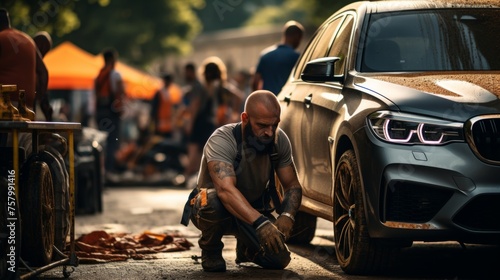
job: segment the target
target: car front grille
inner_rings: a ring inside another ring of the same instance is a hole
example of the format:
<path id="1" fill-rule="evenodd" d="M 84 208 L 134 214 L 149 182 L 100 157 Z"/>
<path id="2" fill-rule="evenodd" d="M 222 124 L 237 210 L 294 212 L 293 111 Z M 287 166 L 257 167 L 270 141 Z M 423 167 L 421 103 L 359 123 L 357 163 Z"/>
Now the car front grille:
<path id="1" fill-rule="evenodd" d="M 482 116 L 471 119 L 466 126 L 467 141 L 476 155 L 483 161 L 493 164 L 500 164 L 500 115 L 490 115 L 486 116 Z"/>
<path id="2" fill-rule="evenodd" d="M 467 229 L 479 231 L 500 231 L 500 194 L 495 194 L 493 195 L 482 195 L 478 196 L 473 199 L 463 207 L 453 219 L 453 222 Z"/>
<path id="3" fill-rule="evenodd" d="M 453 192 L 449 190 L 441 189 L 427 185 L 414 182 L 400 181 L 395 181 L 390 183 L 385 198 L 385 210 L 381 213 L 385 213 L 385 217 L 382 217 L 382 222 L 391 221 L 413 223 L 424 223 L 432 219 L 435 215 L 451 197 Z"/>

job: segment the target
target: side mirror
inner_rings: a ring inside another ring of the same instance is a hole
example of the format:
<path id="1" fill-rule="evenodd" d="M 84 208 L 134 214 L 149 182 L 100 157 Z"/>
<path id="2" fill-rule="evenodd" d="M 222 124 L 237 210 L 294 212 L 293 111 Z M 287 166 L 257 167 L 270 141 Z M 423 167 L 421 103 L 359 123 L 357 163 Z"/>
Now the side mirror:
<path id="1" fill-rule="evenodd" d="M 341 59 L 338 57 L 324 57 L 309 61 L 306 65 L 301 75 L 302 80 L 309 82 L 327 82 L 336 81 L 340 82 L 343 78 L 343 75 L 336 76 L 334 71 L 335 67 L 335 63 Z"/>

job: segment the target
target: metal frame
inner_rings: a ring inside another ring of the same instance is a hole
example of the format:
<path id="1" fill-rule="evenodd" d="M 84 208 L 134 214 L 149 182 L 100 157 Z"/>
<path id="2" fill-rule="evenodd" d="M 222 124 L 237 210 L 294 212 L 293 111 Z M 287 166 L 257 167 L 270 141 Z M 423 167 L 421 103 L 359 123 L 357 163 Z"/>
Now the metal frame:
<path id="1" fill-rule="evenodd" d="M 0 131 L 12 132 L 13 146 L 13 162 L 16 182 L 19 182 L 19 132 L 32 132 L 32 153 L 38 153 L 38 135 L 40 131 L 46 131 L 59 132 L 64 131 L 68 133 L 69 181 L 70 209 L 69 208 L 70 222 L 70 254 L 62 259 L 57 261 L 52 262 L 44 266 L 33 269 L 29 268 L 20 258 L 20 262 L 30 271 L 20 276 L 20 279 L 26 279 L 42 273 L 58 266 L 64 265 L 63 273 L 66 278 L 72 273 L 67 271 L 67 266 L 78 267 L 78 259 L 75 252 L 75 187 L 74 158 L 74 131 L 81 129 L 81 123 L 65 122 L 52 122 L 30 121 L 0 121 Z M 19 188 L 15 189 L 16 200 L 19 204 Z M 15 248 L 20 251 L 20 246 Z M 59 254 L 58 250 L 55 251 Z"/>

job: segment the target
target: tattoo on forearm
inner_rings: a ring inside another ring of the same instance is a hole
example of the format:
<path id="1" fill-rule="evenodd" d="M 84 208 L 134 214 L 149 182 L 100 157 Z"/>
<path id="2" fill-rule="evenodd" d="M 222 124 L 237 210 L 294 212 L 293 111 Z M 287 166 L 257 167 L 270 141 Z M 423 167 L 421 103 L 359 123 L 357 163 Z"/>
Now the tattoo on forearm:
<path id="1" fill-rule="evenodd" d="M 282 206 L 283 204 L 283 210 L 284 212 L 288 212 L 293 215 L 295 215 L 299 208 L 301 203 L 302 195 L 302 191 L 300 186 L 292 186 L 289 190 L 285 192 L 283 201 Z"/>
<path id="2" fill-rule="evenodd" d="M 217 162 L 213 164 L 213 169 L 212 169 L 217 178 L 221 180 L 227 177 L 235 177 L 235 174 L 234 169 L 232 165 L 224 162 Z"/>

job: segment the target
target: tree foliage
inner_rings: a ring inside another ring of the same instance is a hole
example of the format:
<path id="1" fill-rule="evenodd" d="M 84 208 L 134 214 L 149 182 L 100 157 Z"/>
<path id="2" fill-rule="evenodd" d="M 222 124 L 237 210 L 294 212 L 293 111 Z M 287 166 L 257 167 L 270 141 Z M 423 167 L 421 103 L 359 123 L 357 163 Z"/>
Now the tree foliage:
<path id="1" fill-rule="evenodd" d="M 338 0 L 334 1 L 328 0 L 310 0 L 306 1 L 298 0 L 285 0 L 281 6 L 273 5 L 268 5 L 257 11 L 249 18 L 245 24 L 247 26 L 258 26 L 282 24 L 291 19 L 299 21 L 306 27 L 316 28 L 332 14 L 340 8 L 347 4 L 354 2 L 354 0 Z"/>
<path id="2" fill-rule="evenodd" d="M 163 0 L 145 1 L 123 0 L 4 0 L 1 5 L 9 11 L 13 27 L 32 35 L 41 30 L 49 32 L 52 36 L 55 45 L 68 40 L 90 52 L 96 54 L 108 47 L 114 47 L 119 53 L 121 59 L 137 66 L 145 65 L 157 58 L 172 54 L 185 54 L 191 52 L 191 42 L 202 30 L 206 32 L 229 28 L 241 27 L 245 25 L 256 26 L 282 24 L 291 18 L 297 20 L 306 26 L 316 28 L 330 15 L 343 5 L 355 1 L 349 0 L 307 0 L 262 0 L 258 1 L 232 0 Z"/>
<path id="3" fill-rule="evenodd" d="M 64 0 L 37 1 L 17 0 L 6 0 L 0 7 L 6 8 L 9 12 L 12 26 L 30 35 L 34 35 L 36 32 L 41 30 L 49 32 L 53 36 L 63 36 L 73 31 L 79 27 L 80 23 L 79 19 L 73 8 L 74 8 L 74 1 Z"/>
<path id="4" fill-rule="evenodd" d="M 195 11 L 202 22 L 203 26 L 203 32 L 211 32 L 223 29 L 236 28 L 241 27 L 243 23 L 247 20 L 256 12 L 262 9 L 262 8 L 270 5 L 274 7 L 281 6 L 284 0 L 254 0 L 250 1 L 246 0 L 208 0 L 204 6 Z"/>
<path id="5" fill-rule="evenodd" d="M 96 54 L 109 47 L 115 48 L 119 53 L 121 58 L 135 65 L 144 65 L 156 58 L 171 53 L 186 53 L 190 51 L 191 41 L 201 30 L 201 24 L 193 9 L 204 6 L 204 0 L 158 0 L 152 1 L 116 0 L 59 0 L 39 1 L 15 0 L 7 3 L 6 7 L 10 13 L 13 26 L 26 32 L 31 35 L 40 30 L 48 31 L 53 37 L 55 45 L 63 41 L 69 40 L 87 51 Z M 39 24 L 42 12 L 46 14 L 43 24 Z"/>

